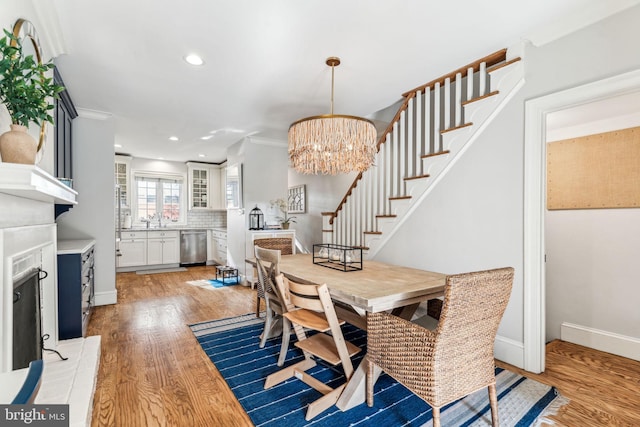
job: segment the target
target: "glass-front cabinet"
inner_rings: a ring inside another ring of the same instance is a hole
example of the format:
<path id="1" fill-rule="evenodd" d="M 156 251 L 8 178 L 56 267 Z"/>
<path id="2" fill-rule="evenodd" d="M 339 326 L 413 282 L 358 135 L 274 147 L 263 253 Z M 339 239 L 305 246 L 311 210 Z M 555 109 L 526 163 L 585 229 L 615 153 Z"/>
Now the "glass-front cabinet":
<path id="1" fill-rule="evenodd" d="M 187 162 L 189 174 L 189 209 L 200 209 L 215 210 L 224 209 L 223 199 L 221 192 L 221 169 L 219 165 L 215 165 L 203 163 Z"/>
<path id="2" fill-rule="evenodd" d="M 120 203 L 122 208 L 130 208 L 130 171 L 131 157 L 127 156 L 117 155 L 115 157 L 115 182 L 120 188 Z"/>

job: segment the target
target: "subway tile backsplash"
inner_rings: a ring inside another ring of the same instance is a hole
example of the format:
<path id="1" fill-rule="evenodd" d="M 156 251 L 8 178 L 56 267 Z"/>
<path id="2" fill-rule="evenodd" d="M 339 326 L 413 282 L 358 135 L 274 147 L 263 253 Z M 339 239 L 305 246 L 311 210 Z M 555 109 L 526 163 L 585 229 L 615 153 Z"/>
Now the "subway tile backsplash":
<path id="1" fill-rule="evenodd" d="M 227 227 L 227 215 L 226 211 L 198 211 L 192 210 L 187 212 L 187 221 L 189 227 L 200 228 L 208 228 Z"/>

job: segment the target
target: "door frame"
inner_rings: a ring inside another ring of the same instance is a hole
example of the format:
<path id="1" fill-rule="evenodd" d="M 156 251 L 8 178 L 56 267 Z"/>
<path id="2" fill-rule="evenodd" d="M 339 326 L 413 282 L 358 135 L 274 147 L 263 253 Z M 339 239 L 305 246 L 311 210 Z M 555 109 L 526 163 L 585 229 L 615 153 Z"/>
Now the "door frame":
<path id="1" fill-rule="evenodd" d="M 545 306 L 546 283 L 545 278 L 545 244 L 544 233 L 546 182 L 546 117 L 549 113 L 600 100 L 633 92 L 640 91 L 640 69 L 526 101 L 525 106 L 524 177 L 524 242 L 523 255 L 524 259 L 523 286 L 524 332 L 523 340 L 524 348 L 524 370 L 536 373 L 543 373 L 545 366 L 545 337 L 546 333 Z"/>

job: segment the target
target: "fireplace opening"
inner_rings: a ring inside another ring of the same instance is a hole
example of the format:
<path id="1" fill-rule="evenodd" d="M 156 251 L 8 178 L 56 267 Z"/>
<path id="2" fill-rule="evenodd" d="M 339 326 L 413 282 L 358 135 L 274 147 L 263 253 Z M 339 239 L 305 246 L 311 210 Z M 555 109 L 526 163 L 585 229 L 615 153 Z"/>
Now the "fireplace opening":
<path id="1" fill-rule="evenodd" d="M 42 359 L 41 307 L 40 306 L 40 300 L 39 269 L 32 269 L 25 275 L 18 280 L 14 281 L 13 292 L 13 370 L 29 367 L 30 361 Z"/>

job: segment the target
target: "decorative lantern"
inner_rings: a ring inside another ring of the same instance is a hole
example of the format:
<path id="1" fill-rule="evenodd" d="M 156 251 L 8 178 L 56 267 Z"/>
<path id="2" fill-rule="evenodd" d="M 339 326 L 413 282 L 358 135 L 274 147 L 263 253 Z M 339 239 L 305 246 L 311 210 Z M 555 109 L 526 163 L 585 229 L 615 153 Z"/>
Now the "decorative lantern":
<path id="1" fill-rule="evenodd" d="M 260 210 L 257 205 L 251 211 L 249 215 L 249 230 L 264 230 L 264 216 L 261 210 Z"/>

